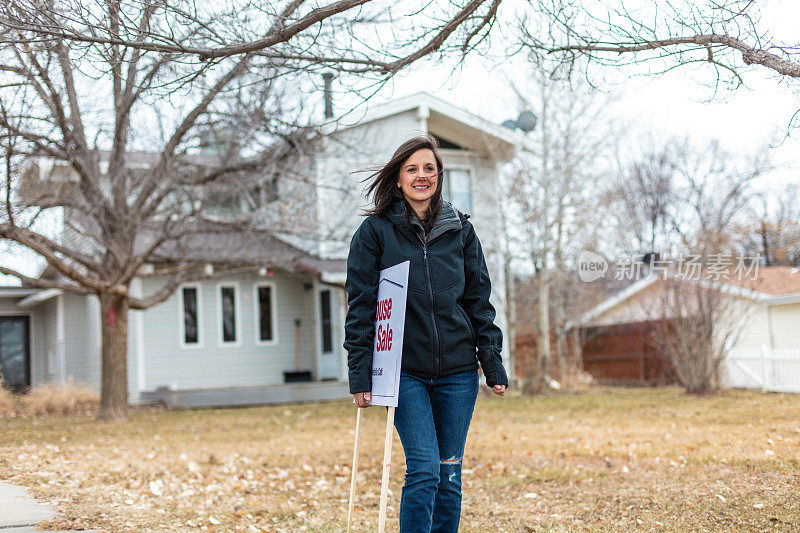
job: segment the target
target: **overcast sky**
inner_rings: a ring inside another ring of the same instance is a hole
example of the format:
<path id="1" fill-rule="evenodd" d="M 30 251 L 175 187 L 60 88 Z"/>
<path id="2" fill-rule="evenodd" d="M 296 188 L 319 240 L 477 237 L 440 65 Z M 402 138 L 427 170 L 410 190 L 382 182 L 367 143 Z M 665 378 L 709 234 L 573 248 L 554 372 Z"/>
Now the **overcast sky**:
<path id="1" fill-rule="evenodd" d="M 679 68 L 666 75 L 655 77 L 630 76 L 631 70 L 608 73 L 614 83 L 603 87 L 617 93 L 619 99 L 613 109 L 609 109 L 609 116 L 632 125 L 631 135 L 655 133 L 667 136 L 692 136 L 699 139 L 718 139 L 733 152 L 752 151 L 770 142 L 774 143 L 773 160 L 779 167 L 767 178 L 761 181 L 762 186 L 800 178 L 800 127 L 787 136 L 790 119 L 800 108 L 800 83 L 795 82 L 793 89 L 766 68 L 752 68 L 745 72 L 745 86 L 733 91 L 722 89 L 715 96 L 713 88 L 703 84 L 711 71 L 704 65 L 698 68 Z M 522 61 L 516 64 L 487 65 L 481 56 L 473 56 L 460 71 L 451 72 L 451 66 L 422 61 L 393 79 L 373 100 L 377 103 L 423 90 L 427 91 L 484 117 L 499 122 L 507 118 L 515 118 L 516 110 L 508 107 L 515 99 L 504 81 L 504 72 L 514 77 L 521 75 L 526 67 Z M 797 22 L 800 18 L 800 3 L 796 0 L 770 0 L 763 9 L 761 29 L 767 29 L 780 42 L 797 43 Z"/>
<path id="2" fill-rule="evenodd" d="M 631 137 L 654 133 L 666 136 L 691 136 L 704 139 L 716 138 L 732 151 L 739 152 L 756 150 L 769 141 L 779 141 L 773 151 L 773 161 L 780 166 L 772 174 L 761 180 L 760 187 L 770 189 L 780 183 L 800 180 L 800 128 L 786 139 L 790 118 L 800 107 L 800 94 L 767 70 L 754 68 L 745 75 L 747 86 L 734 92 L 722 91 L 709 101 L 714 91 L 700 82 L 706 78 L 702 70 L 679 69 L 660 77 L 631 77 L 625 72 L 611 73 L 619 100 L 609 111 L 610 118 L 632 124 Z M 456 72 L 451 64 L 435 64 L 429 61 L 421 61 L 392 80 L 373 99 L 377 103 L 420 91 L 426 91 L 488 119 L 498 122 L 517 116 L 513 97 L 504 80 L 504 75 L 521 75 L 527 67 L 522 60 L 515 63 L 503 62 L 501 67 L 488 65 L 483 56 L 474 55 Z M 797 43 L 796 23 L 800 18 L 800 3 L 796 0 L 770 0 L 764 11 L 761 28 L 768 29 L 780 42 Z M 19 268 L 26 273 L 35 274 L 38 269 L 30 258 L 6 258 L 1 259 L 3 264 Z M 337 113 L 349 101 L 347 95 L 337 94 Z M 16 284 L 16 279 L 0 276 L 0 284 Z M 502 6 L 514 5 L 512 0 Z"/>

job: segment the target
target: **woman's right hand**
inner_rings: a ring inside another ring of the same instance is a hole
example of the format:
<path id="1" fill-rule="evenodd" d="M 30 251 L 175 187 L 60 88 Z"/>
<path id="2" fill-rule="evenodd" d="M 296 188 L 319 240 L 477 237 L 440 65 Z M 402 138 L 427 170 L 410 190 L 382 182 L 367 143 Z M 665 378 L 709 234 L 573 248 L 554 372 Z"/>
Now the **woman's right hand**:
<path id="1" fill-rule="evenodd" d="M 353 394 L 354 400 L 356 404 L 359 408 L 366 408 L 371 406 L 370 402 L 371 402 L 371 392 L 362 392 Z"/>

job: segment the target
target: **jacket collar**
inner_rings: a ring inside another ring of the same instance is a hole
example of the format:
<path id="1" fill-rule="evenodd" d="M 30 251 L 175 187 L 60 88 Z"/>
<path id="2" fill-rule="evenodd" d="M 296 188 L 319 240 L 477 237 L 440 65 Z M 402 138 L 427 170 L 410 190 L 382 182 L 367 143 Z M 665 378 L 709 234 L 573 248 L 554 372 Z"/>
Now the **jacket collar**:
<path id="1" fill-rule="evenodd" d="M 462 218 L 458 210 L 450 203 L 443 199 L 441 211 L 433 226 L 427 238 L 428 242 L 447 232 L 455 229 L 459 230 L 463 227 Z M 410 208 L 405 200 L 398 200 L 392 204 L 387 213 L 389 219 L 397 226 L 404 226 L 421 236 L 424 236 L 424 230 L 420 221 L 415 212 Z"/>

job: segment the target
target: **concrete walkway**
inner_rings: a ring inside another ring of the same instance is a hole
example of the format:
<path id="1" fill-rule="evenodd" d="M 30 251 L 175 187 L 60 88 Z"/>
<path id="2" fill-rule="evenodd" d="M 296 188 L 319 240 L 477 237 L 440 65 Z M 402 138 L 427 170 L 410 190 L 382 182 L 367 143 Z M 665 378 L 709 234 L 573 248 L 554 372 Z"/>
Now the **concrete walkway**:
<path id="1" fill-rule="evenodd" d="M 25 488 L 0 482 L 0 533 L 32 533 L 44 531 L 34 527 L 38 522 L 55 518 L 55 511 L 48 505 L 39 503 L 31 496 Z"/>

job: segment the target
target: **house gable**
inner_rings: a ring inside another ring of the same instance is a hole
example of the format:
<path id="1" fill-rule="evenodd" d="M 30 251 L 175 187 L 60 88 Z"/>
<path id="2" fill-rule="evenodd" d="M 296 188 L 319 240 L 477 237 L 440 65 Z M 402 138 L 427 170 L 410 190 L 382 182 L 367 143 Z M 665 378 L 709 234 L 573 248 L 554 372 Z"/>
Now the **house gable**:
<path id="1" fill-rule="evenodd" d="M 800 294 L 797 290 L 800 285 L 800 270 L 790 267 L 760 267 L 757 279 L 751 280 L 715 282 L 708 280 L 684 280 L 685 283 L 697 283 L 716 288 L 732 296 L 748 299 L 765 306 L 783 305 L 800 303 Z M 655 294 L 662 285 L 663 278 L 656 274 L 652 274 L 605 300 L 578 318 L 578 325 L 594 325 L 632 322 L 640 320 L 656 318 L 643 311 L 642 301 Z"/>
<path id="2" fill-rule="evenodd" d="M 342 132 L 355 127 L 361 127 L 374 122 L 410 112 L 414 114 L 418 124 L 417 129 L 421 132 L 429 132 L 435 136 L 445 139 L 452 145 L 477 152 L 483 156 L 498 160 L 511 159 L 518 148 L 531 149 L 525 137 L 512 130 L 484 119 L 464 109 L 425 92 L 420 92 L 370 107 L 360 113 L 356 111 L 340 120 L 336 125 L 331 125 L 328 133 Z"/>

